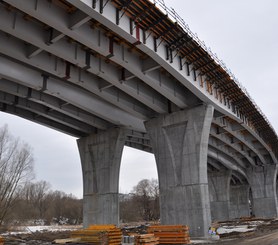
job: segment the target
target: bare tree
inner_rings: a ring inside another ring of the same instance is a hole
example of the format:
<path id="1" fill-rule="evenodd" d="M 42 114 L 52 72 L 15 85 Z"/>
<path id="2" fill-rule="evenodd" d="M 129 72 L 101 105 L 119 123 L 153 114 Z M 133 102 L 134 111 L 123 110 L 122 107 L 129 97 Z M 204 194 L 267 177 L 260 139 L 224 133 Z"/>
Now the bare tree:
<path id="1" fill-rule="evenodd" d="M 154 179 L 150 180 L 146 179 L 142 179 L 133 189 L 133 193 L 134 193 L 133 199 L 135 199 L 137 203 L 138 207 L 138 211 L 140 215 L 143 220 L 148 221 L 155 220 L 159 219 L 159 192 L 158 181 Z"/>
<path id="2" fill-rule="evenodd" d="M 44 181 L 37 181 L 39 182 L 31 183 L 31 182 L 26 186 L 25 191 L 25 199 L 30 205 L 35 213 L 36 218 L 43 219 L 48 206 L 46 201 L 48 193 L 49 193 L 50 189 L 50 185 L 48 182 Z"/>
<path id="3" fill-rule="evenodd" d="M 30 179 L 33 175 L 33 160 L 30 147 L 26 143 L 21 143 L 19 139 L 15 139 L 10 135 L 8 131 L 8 127 L 6 125 L 0 129 L 0 226 L 3 222 L 5 217 L 19 195 L 21 189 Z"/>

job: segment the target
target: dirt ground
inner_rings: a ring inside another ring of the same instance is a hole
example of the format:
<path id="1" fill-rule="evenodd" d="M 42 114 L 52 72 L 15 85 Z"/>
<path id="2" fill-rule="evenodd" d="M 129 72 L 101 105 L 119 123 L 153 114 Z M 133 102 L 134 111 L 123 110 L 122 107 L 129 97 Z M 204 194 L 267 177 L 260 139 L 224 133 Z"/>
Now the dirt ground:
<path id="1" fill-rule="evenodd" d="M 241 238 L 237 238 L 229 240 L 229 239 L 216 242 L 215 243 L 215 244 L 232 245 L 273 245 L 278 245 L 278 229 L 277 231 L 273 231 L 266 234 L 262 233 L 248 237 Z"/>
<path id="2" fill-rule="evenodd" d="M 258 222 L 262 222 L 261 223 L 260 225 L 259 223 L 254 231 L 242 232 L 233 232 L 226 234 L 224 234 L 220 235 L 220 239 L 216 241 L 208 241 L 207 243 L 203 243 L 201 244 L 230 245 L 278 245 L 278 220 L 274 219 L 264 220 L 257 219 Z M 249 224 L 252 223 L 248 220 L 242 220 L 234 222 L 229 222 L 224 225 L 227 225 L 231 227 L 237 225 Z"/>
<path id="3" fill-rule="evenodd" d="M 215 241 L 211 240 L 200 242 L 195 241 L 195 239 L 192 239 L 192 244 L 199 244 L 231 245 L 278 245 L 278 219 L 267 220 L 253 219 L 248 220 L 244 220 L 230 221 L 218 223 L 220 227 L 227 227 L 231 228 L 244 225 L 249 227 L 254 227 L 254 222 L 257 222 L 255 230 L 246 232 L 232 232 L 224 234 L 220 234 L 220 239 Z M 14 245 L 18 244 L 25 245 L 45 245 L 52 244 L 55 239 L 70 238 L 71 231 L 45 231 L 40 231 L 32 232 L 28 234 L 11 234 L 5 237 L 5 245 Z M 144 233 L 144 225 L 133 228 L 141 233 Z"/>

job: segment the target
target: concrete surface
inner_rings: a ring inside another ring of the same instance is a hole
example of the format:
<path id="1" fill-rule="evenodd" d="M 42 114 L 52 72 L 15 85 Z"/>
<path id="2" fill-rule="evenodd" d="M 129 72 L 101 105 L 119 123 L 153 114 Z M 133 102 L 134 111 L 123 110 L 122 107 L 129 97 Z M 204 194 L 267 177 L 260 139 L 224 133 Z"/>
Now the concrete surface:
<path id="1" fill-rule="evenodd" d="M 84 219 L 83 223 L 86 228 L 90 224 L 119 224 L 119 208 L 118 199 L 119 179 L 119 175 L 122 153 L 125 141 L 125 135 L 123 130 L 117 128 L 115 129 L 111 129 L 103 133 L 93 134 L 87 137 L 78 140 L 78 144 L 82 166 L 84 191 L 83 202 L 83 215 Z"/>
<path id="2" fill-rule="evenodd" d="M 211 122 L 213 115 L 214 107 L 202 105 L 191 109 L 177 112 L 159 117 L 146 122 L 146 128 L 151 140 L 157 165 L 160 189 L 160 196 L 161 224 L 185 224 L 190 226 L 190 236 L 207 236 L 209 227 L 211 222 L 210 206 L 207 175 L 207 158 L 208 140 Z"/>

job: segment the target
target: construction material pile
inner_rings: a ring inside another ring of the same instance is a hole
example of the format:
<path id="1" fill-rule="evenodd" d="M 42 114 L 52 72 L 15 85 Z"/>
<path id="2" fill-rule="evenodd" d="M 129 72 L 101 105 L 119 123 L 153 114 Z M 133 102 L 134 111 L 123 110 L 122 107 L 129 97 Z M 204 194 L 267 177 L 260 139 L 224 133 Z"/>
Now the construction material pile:
<path id="1" fill-rule="evenodd" d="M 140 235 L 136 235 L 135 238 L 135 245 L 155 245 L 159 244 L 159 238 L 154 236 L 154 234 L 142 234 Z"/>
<path id="2" fill-rule="evenodd" d="M 88 227 L 90 228 L 74 231 L 72 232 L 71 237 L 74 238 L 79 238 L 81 243 L 87 243 L 99 245 L 120 245 L 121 243 L 122 238 L 122 234 L 121 230 L 114 225 L 92 225 Z"/>
<path id="3" fill-rule="evenodd" d="M 190 244 L 189 227 L 184 225 L 153 225 L 147 228 L 148 233 L 153 233 L 155 237 L 159 238 L 159 244 Z"/>

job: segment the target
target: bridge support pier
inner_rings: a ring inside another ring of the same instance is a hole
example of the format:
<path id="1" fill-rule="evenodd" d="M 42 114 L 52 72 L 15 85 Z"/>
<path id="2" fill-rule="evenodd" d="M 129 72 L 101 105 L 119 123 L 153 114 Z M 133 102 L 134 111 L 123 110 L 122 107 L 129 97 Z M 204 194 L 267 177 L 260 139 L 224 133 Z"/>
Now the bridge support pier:
<path id="1" fill-rule="evenodd" d="M 229 218 L 232 219 L 243 217 L 247 217 L 250 216 L 250 205 L 249 201 L 250 187 L 249 185 L 237 185 L 233 186 L 230 186 L 230 205 Z"/>
<path id="2" fill-rule="evenodd" d="M 221 221 L 228 220 L 229 218 L 229 210 L 230 190 L 231 172 L 232 171 L 228 170 L 227 171 L 215 172 L 210 172 L 208 175 L 209 192 L 210 196 L 211 214 L 212 220 L 215 221 Z"/>
<path id="3" fill-rule="evenodd" d="M 278 212 L 277 207 L 276 187 L 277 167 L 276 165 L 269 165 L 267 166 L 260 166 L 247 169 L 247 176 L 249 183 L 251 187 L 253 199 L 253 212 L 256 217 L 262 217 L 266 218 L 277 217 Z"/>
<path id="4" fill-rule="evenodd" d="M 207 171 L 207 159 L 208 141 L 210 129 L 214 108 L 211 106 L 202 105 L 197 107 L 182 111 L 180 111 L 153 119 L 145 123 L 146 128 L 151 140 L 156 160 L 159 180 L 160 192 L 160 207 L 161 213 L 160 215 L 162 224 L 184 224 L 189 225 L 191 236 L 207 236 L 209 227 L 211 223 L 210 205 L 208 188 Z"/>
<path id="5" fill-rule="evenodd" d="M 91 224 L 119 224 L 119 206 L 118 201 L 119 179 L 119 175 L 122 153 L 125 141 L 125 135 L 122 129 L 115 128 L 107 131 L 91 135 L 87 137 L 77 140 L 81 160 L 83 176 L 83 221 L 84 227 L 88 227 Z"/>

